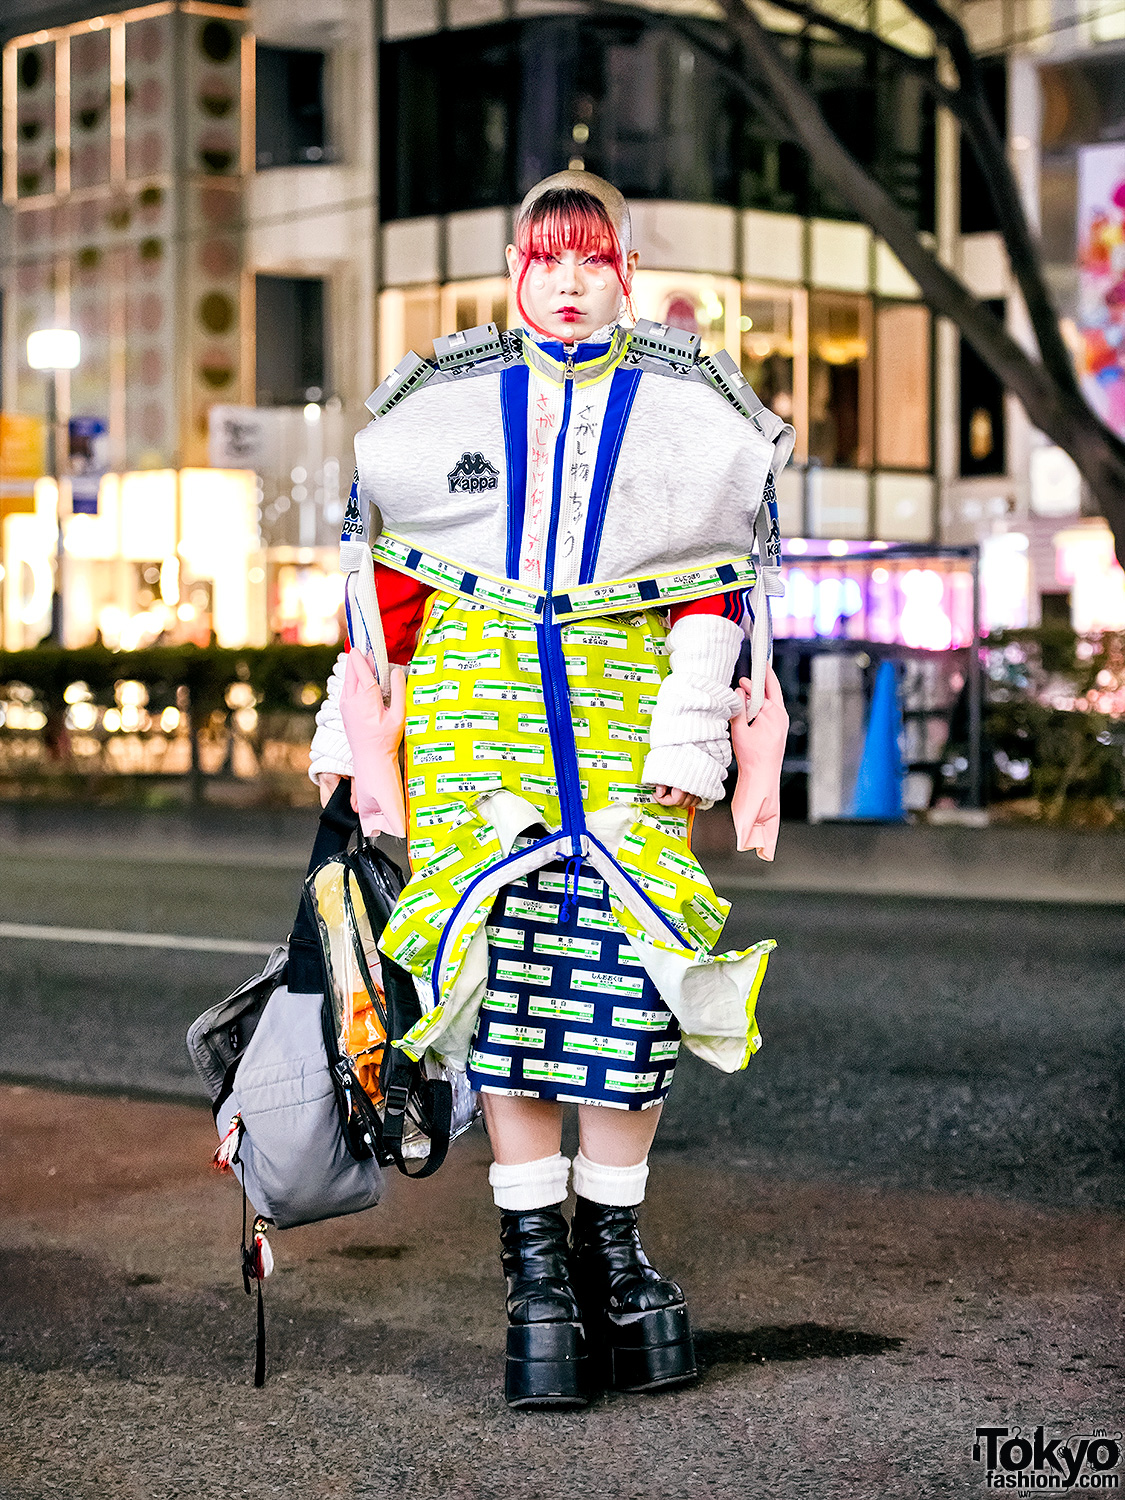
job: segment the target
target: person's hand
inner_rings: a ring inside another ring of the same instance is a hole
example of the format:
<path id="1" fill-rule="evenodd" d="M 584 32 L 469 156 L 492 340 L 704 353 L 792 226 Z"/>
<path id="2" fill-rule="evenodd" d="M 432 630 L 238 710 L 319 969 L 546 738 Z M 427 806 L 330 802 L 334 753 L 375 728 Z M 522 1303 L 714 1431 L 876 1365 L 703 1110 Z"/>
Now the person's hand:
<path id="1" fill-rule="evenodd" d="M 654 796 L 656 801 L 662 805 L 672 807 L 697 808 L 703 800 L 698 796 L 678 788 L 659 784 L 654 787 Z"/>

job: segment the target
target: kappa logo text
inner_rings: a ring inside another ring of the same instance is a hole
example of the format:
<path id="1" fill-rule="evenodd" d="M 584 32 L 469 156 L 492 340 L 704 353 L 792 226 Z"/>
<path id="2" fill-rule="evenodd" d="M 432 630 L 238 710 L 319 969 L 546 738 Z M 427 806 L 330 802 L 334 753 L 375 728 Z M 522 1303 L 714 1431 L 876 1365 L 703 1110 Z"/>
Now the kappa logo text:
<path id="1" fill-rule="evenodd" d="M 465 452 L 448 475 L 448 480 L 450 493 L 475 493 L 498 488 L 499 474 L 495 466 L 479 452 Z"/>
<path id="2" fill-rule="evenodd" d="M 1106 1429 L 1096 1428 L 1090 1433 L 1047 1438 L 1044 1426 L 1040 1425 L 1025 1435 L 1020 1427 L 977 1427 L 974 1433 L 973 1460 L 985 1466 L 984 1482 L 987 1488 L 1011 1489 L 1025 1495 L 1042 1490 L 1077 1491 L 1119 1489 L 1120 1474 L 1108 1471 L 1117 1470 L 1121 1460 L 1121 1432 L 1110 1434 Z"/>

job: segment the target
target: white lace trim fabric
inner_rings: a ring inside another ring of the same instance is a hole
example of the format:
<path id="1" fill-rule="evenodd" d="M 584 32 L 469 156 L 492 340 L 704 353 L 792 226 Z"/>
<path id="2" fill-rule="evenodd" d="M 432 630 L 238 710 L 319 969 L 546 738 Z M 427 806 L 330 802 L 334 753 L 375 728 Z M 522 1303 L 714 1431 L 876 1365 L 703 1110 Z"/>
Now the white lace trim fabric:
<path id="1" fill-rule="evenodd" d="M 589 335 L 579 343 L 575 345 L 576 349 L 588 344 L 596 345 L 610 343 L 617 331 L 619 324 L 614 322 L 602 326 Z M 558 343 L 562 341 L 552 335 L 543 334 L 526 326 L 522 326 L 521 331 L 523 336 L 530 339 L 537 344 L 552 343 Z"/>
<path id="2" fill-rule="evenodd" d="M 717 615 L 684 615 L 667 636 L 672 671 L 660 687 L 650 729 L 650 750 L 642 773 L 646 784 L 676 787 L 701 798 L 707 806 L 721 797 L 731 755 L 729 721 L 742 701 L 730 685 L 743 637 L 742 627 Z"/>

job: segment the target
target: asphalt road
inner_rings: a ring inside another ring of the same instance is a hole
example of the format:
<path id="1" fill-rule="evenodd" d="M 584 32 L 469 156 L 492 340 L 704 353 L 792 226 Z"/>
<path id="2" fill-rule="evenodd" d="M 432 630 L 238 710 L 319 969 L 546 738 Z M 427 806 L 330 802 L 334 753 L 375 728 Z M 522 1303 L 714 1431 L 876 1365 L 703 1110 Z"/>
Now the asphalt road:
<path id="1" fill-rule="evenodd" d="M 736 947 L 768 935 L 778 940 L 759 1004 L 764 1046 L 743 1075 L 725 1076 L 689 1057 L 683 1060 L 658 1141 L 659 1149 L 710 1153 L 739 1167 L 899 1188 L 983 1192 L 1069 1207 L 1125 1207 L 1125 929 L 1115 908 L 764 892 L 736 892 L 723 944 Z M 0 1077 L 68 1082 L 159 1097 L 200 1096 L 182 1042 L 189 1021 L 255 971 L 257 959 L 240 955 L 0 938 Z M 0 921 L 274 942 L 287 932 L 300 882 L 295 870 L 17 855 L 0 866 Z"/>
<path id="2" fill-rule="evenodd" d="M 504 1320 L 486 1142 L 477 1130 L 456 1145 L 443 1171 L 422 1184 L 394 1179 L 374 1212 L 272 1235 L 278 1270 L 267 1284 L 270 1378 L 261 1392 L 250 1386 L 253 1317 L 238 1272 L 239 1194 L 207 1167 L 215 1136 L 182 1047 L 188 1021 L 253 971 L 248 955 L 0 937 L 0 1157 L 0 1496 L 5 1500 L 312 1500 L 542 1500 L 584 1492 L 601 1500 L 903 1500 L 988 1493 L 971 1447 L 977 1426 L 1046 1427 L 1046 1440 L 1120 1426 L 1125 1384 L 1120 1338 L 1125 1278 L 1122 931 L 1114 908 L 743 891 L 727 928 L 730 947 L 768 935 L 779 941 L 759 1006 L 765 1044 L 746 1073 L 726 1078 L 689 1058 L 682 1063 L 653 1158 L 643 1232 L 655 1263 L 683 1281 L 698 1334 L 701 1383 L 654 1399 L 604 1394 L 578 1414 L 512 1414 L 500 1398 Z M 287 930 L 300 877 L 292 868 L 175 861 L 153 850 L 150 861 L 22 853 L 0 858 L 0 922 L 273 943 Z"/>

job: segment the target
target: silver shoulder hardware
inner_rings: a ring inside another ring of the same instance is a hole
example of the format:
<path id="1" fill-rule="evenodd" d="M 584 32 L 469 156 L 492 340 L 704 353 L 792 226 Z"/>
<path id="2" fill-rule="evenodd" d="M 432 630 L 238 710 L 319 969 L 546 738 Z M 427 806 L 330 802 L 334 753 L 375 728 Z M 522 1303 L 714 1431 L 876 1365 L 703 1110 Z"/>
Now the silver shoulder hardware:
<path id="1" fill-rule="evenodd" d="M 518 331 L 500 332 L 495 322 L 461 331 L 434 339 L 435 361 L 429 361 L 410 350 L 364 404 L 376 419 L 383 416 L 409 395 L 429 384 L 447 384 L 470 373 L 488 373 L 522 358 L 522 344 Z"/>
<path id="2" fill-rule="evenodd" d="M 439 380 L 458 378 L 468 373 L 479 374 L 493 373 L 507 365 L 521 360 L 523 351 L 522 335 L 519 330 L 500 331 L 494 322 L 441 337 L 433 341 Z"/>
<path id="3" fill-rule="evenodd" d="M 503 357 L 504 349 L 496 323 L 489 323 L 465 330 L 461 330 L 434 340 L 434 351 L 438 367 L 444 374 L 459 371 L 483 361 Z"/>

